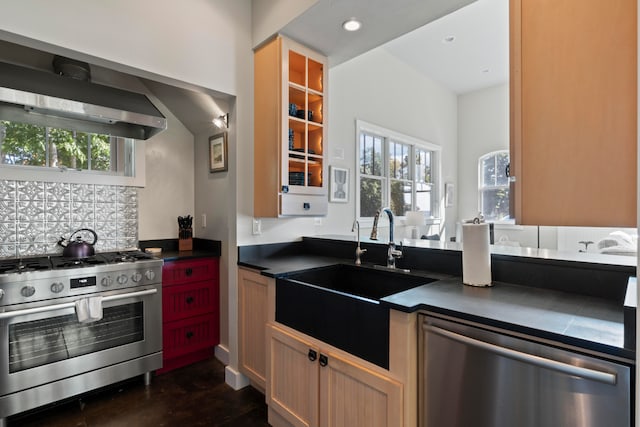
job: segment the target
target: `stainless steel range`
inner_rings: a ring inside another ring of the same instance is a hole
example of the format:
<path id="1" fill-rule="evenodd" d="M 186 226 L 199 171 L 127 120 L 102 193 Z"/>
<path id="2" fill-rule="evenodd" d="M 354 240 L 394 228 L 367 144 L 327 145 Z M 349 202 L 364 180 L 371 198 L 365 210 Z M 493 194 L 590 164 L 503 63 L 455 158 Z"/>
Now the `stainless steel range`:
<path id="1" fill-rule="evenodd" d="M 45 257 L 0 260 L 0 427 L 4 427 L 8 416 L 28 410 L 138 375 L 144 375 L 145 383 L 150 383 L 151 372 L 162 367 L 162 314 L 161 303 L 162 261 L 138 250 L 112 253 L 100 253 L 88 258 Z M 84 302 L 92 302 L 92 310 L 98 310 L 102 318 L 98 320 L 87 319 L 77 306 Z"/>

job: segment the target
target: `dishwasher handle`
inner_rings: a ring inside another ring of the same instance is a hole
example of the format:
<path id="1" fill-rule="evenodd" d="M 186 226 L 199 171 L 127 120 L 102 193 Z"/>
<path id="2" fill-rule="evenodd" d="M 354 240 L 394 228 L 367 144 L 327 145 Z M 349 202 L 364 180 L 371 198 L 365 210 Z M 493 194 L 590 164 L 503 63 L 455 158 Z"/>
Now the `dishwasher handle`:
<path id="1" fill-rule="evenodd" d="M 526 353 L 486 342 L 450 331 L 442 328 L 424 323 L 423 329 L 441 336 L 475 347 L 492 352 L 501 356 L 539 367 L 557 371 L 568 375 L 612 385 L 617 384 L 617 379 L 616 374 L 589 369 Z"/>

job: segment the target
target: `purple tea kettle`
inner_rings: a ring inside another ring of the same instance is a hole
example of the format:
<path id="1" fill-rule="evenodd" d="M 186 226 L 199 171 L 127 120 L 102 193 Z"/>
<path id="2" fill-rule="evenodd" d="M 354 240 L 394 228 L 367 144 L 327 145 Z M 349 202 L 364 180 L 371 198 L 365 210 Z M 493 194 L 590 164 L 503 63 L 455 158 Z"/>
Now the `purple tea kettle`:
<path id="1" fill-rule="evenodd" d="M 61 237 L 57 244 L 63 247 L 63 256 L 75 258 L 86 258 L 94 255 L 95 251 L 94 246 L 98 239 L 97 234 L 92 229 L 84 228 L 75 231 L 69 238 L 68 240 L 63 237 Z M 81 236 L 76 236 L 75 240 L 72 238 L 81 231 L 87 231 L 93 235 L 93 242 L 90 243 L 83 240 Z"/>

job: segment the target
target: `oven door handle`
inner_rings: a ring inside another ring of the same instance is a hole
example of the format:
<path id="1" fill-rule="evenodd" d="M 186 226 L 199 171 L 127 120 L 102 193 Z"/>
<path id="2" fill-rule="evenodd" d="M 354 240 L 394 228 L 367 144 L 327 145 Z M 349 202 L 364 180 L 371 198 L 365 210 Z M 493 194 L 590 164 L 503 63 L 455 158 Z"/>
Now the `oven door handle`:
<path id="1" fill-rule="evenodd" d="M 19 316 L 58 310 L 75 307 L 75 302 L 71 302 L 69 303 L 65 303 L 20 310 L 18 310 L 0 313 L 0 320 L 6 319 Z M 157 293 L 157 289 L 154 288 L 141 291 L 112 295 L 101 298 L 103 302 L 114 301 L 127 298 L 144 296 Z"/>

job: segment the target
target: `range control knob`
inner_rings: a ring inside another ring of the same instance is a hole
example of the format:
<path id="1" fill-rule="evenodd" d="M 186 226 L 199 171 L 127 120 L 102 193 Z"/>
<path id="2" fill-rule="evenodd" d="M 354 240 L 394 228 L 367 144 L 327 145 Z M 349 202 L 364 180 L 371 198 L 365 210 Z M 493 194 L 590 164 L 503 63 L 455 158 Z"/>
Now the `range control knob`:
<path id="1" fill-rule="evenodd" d="M 5 293 L 6 292 L 2 289 L 0 289 L 0 300 L 4 297 Z"/>
<path id="2" fill-rule="evenodd" d="M 155 276 L 156 276 L 155 272 L 152 270 L 147 270 L 144 274 L 146 279 L 150 281 L 154 280 Z"/>
<path id="3" fill-rule="evenodd" d="M 21 295 L 24 297 L 30 297 L 34 295 L 36 291 L 35 287 L 31 286 L 24 286 L 21 290 Z"/>
<path id="4" fill-rule="evenodd" d="M 138 283 L 142 278 L 142 274 L 140 272 L 136 272 L 131 276 L 131 280 L 135 283 Z"/>
<path id="5" fill-rule="evenodd" d="M 118 284 L 123 285 L 127 283 L 128 279 L 128 277 L 124 274 L 122 274 L 118 276 L 116 280 L 117 280 Z"/>
<path id="6" fill-rule="evenodd" d="M 51 284 L 50 288 L 53 293 L 61 293 L 64 288 L 64 284 L 60 282 L 55 282 Z"/>
<path id="7" fill-rule="evenodd" d="M 101 279 L 101 285 L 107 287 L 112 285 L 113 283 L 113 279 L 110 277 L 112 276 L 106 276 Z"/>

